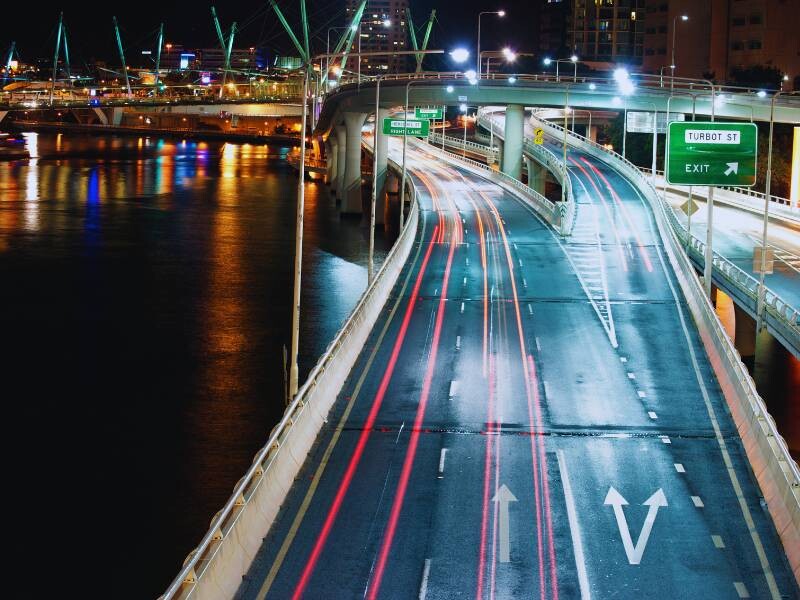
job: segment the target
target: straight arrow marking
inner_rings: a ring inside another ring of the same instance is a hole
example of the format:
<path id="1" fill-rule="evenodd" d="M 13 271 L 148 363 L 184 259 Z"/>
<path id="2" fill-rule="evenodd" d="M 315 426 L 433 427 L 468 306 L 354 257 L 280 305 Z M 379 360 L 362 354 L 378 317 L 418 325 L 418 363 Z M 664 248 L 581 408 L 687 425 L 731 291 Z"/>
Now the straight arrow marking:
<path id="1" fill-rule="evenodd" d="M 499 502 L 499 530 L 500 548 L 499 563 L 510 563 L 510 535 L 509 512 L 509 502 L 517 502 L 517 499 L 504 483 L 499 489 L 492 500 L 494 502 Z"/>
<path id="2" fill-rule="evenodd" d="M 603 504 L 612 506 L 616 519 L 620 534 L 629 564 L 634 565 L 640 564 L 646 546 L 657 514 L 660 507 L 669 505 L 661 487 L 642 504 L 648 507 L 648 512 L 637 542 L 634 547 L 627 521 L 622 507 L 628 504 L 627 500 L 612 486 L 609 490 Z"/>

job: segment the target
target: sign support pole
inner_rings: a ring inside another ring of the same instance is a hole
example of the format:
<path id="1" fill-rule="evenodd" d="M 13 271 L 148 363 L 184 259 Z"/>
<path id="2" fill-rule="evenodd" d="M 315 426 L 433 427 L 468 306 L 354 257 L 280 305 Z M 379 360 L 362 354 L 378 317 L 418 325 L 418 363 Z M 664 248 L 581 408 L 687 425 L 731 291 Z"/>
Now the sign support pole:
<path id="1" fill-rule="evenodd" d="M 706 294 L 711 300 L 712 286 L 713 262 L 713 199 L 715 187 L 709 185 L 708 192 L 708 205 L 707 234 L 704 265 L 704 281 Z M 716 98 L 713 83 L 711 86 L 712 91 L 711 98 L 711 122 L 715 122 L 715 108 Z"/>

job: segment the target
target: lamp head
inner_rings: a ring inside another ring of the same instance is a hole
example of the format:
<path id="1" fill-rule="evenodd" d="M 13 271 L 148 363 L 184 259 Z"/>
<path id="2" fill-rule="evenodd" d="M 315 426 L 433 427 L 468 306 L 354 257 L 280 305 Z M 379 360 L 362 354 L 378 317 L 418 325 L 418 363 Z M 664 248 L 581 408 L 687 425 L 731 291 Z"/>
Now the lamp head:
<path id="1" fill-rule="evenodd" d="M 497 15 L 500 17 L 504 17 L 506 14 L 505 10 L 501 10 L 497 12 Z"/>
<path id="2" fill-rule="evenodd" d="M 552 59 L 548 57 L 545 57 L 543 61 L 544 65 L 548 66 L 552 63 Z"/>
<path id="3" fill-rule="evenodd" d="M 574 54 L 570 57 L 570 60 L 574 63 L 578 61 L 578 56 Z"/>
<path id="4" fill-rule="evenodd" d="M 464 48 L 457 48 L 450 52 L 450 55 L 454 62 L 458 63 L 462 63 L 469 59 L 470 54 L 468 50 Z"/>

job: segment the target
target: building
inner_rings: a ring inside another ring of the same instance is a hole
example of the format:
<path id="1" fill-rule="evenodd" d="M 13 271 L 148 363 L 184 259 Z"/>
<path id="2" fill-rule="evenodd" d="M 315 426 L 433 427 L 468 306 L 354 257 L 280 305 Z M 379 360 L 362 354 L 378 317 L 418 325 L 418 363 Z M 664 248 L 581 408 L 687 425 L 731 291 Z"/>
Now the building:
<path id="1" fill-rule="evenodd" d="M 539 17 L 539 28 L 538 51 L 541 56 L 564 57 L 571 55 L 572 50 L 569 44 L 568 23 L 571 17 L 569 0 L 548 0 L 540 6 Z"/>
<path id="2" fill-rule="evenodd" d="M 641 65 L 644 52 L 645 14 L 645 0 L 573 0 L 568 35 L 572 51 L 578 55 L 581 61 L 594 68 L 607 68 L 612 65 L 623 64 L 635 67 Z"/>
<path id="3" fill-rule="evenodd" d="M 359 38 L 361 53 L 409 51 L 406 12 L 409 4 L 409 0 L 368 0 L 362 19 L 361 26 L 351 51 L 355 53 L 359 51 Z M 393 72 L 406 72 L 410 63 L 407 56 L 365 57 L 361 59 L 361 74 L 371 74 Z M 360 3 L 358 0 L 346 0 L 346 20 L 349 25 Z M 358 61 L 348 61 L 348 69 L 358 71 Z"/>
<path id="4" fill-rule="evenodd" d="M 800 37 L 797 32 L 800 0 L 710 0 L 703 2 L 692 0 L 647 0 L 646 17 L 644 70 L 653 73 L 671 71 L 674 38 L 675 75 L 679 77 L 701 78 L 710 76 L 719 81 L 729 80 L 733 68 L 759 65 L 776 68 L 787 76 L 788 86 L 800 73 Z"/>

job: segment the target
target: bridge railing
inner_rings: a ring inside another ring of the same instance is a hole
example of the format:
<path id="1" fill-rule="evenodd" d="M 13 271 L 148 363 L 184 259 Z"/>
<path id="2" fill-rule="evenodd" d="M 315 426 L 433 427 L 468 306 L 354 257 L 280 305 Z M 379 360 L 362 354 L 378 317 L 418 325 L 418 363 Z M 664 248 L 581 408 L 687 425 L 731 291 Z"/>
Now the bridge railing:
<path id="1" fill-rule="evenodd" d="M 499 151 L 482 144 L 467 140 L 465 145 L 464 139 L 444 135 L 437 133 L 431 133 L 429 139 L 432 144 L 441 144 L 443 140 L 445 145 L 450 147 L 463 148 L 472 153 L 484 156 L 496 163 L 498 160 Z"/>
<path id="2" fill-rule="evenodd" d="M 530 157 L 546 167 L 560 184 L 565 187 L 566 203 L 559 203 L 559 209 L 563 212 L 560 227 L 560 233 L 565 236 L 571 234 L 577 213 L 577 204 L 574 198 L 571 179 L 564 165 L 563 160 L 548 149 L 540 145 L 532 143 L 527 139 L 523 140 L 523 150 Z M 478 124 L 490 130 L 496 135 L 500 136 L 505 135 L 499 126 L 493 119 L 491 111 L 487 109 L 478 111 Z"/>
<path id="3" fill-rule="evenodd" d="M 419 210 L 415 187 L 410 186 L 411 209 L 402 232 L 377 274 L 342 327 L 319 360 L 271 433 L 265 446 L 257 453 L 251 466 L 235 487 L 232 495 L 212 520 L 210 527 L 198 546 L 188 555 L 180 572 L 162 596 L 161 600 L 232 598 L 271 526 L 286 495 L 310 451 L 340 390 L 367 341 L 368 337 L 406 262 L 416 238 Z M 391 168 L 400 169 L 393 162 Z"/>
<path id="4" fill-rule="evenodd" d="M 555 230 L 564 235 L 563 228 L 565 221 L 566 209 L 563 202 L 557 205 L 519 180 L 492 168 L 484 163 L 467 158 L 459 154 L 448 151 L 435 146 L 426 144 L 425 149 L 439 154 L 451 160 L 455 159 L 483 177 L 499 185 L 508 189 L 517 196 L 521 196 L 545 221 L 552 225 Z"/>
<path id="5" fill-rule="evenodd" d="M 683 251 L 679 234 L 673 223 L 675 216 L 670 206 L 663 202 L 651 180 L 634 165 L 620 155 L 581 136 L 569 133 L 570 143 L 602 160 L 635 182 L 651 206 L 666 251 L 695 321 L 711 363 L 724 394 L 745 449 L 751 467 L 756 477 L 794 573 L 800 575 L 800 469 L 791 456 L 786 443 L 777 428 L 731 340 L 725 332 L 694 270 L 687 253 Z M 747 281 L 749 276 L 721 257 L 715 257 L 715 266 L 718 259 L 720 268 L 736 280 Z M 784 302 L 772 302 L 769 310 L 789 321 L 794 314 L 796 326 L 797 311 L 792 308 L 788 311 Z M 555 134 L 562 134 L 562 128 L 533 116 L 535 123 Z M 692 238 L 691 244 L 699 253 L 702 242 Z"/>

